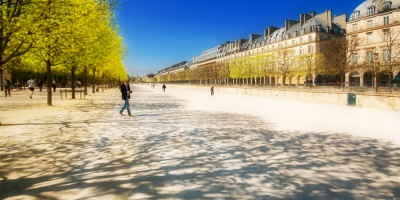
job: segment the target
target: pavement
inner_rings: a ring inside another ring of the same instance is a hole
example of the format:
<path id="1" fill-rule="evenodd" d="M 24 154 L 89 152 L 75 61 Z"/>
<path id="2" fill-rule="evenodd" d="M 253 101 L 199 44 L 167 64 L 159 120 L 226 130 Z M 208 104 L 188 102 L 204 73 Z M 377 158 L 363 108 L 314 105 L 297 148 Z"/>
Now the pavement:
<path id="1" fill-rule="evenodd" d="M 213 97 L 206 91 L 183 89 L 167 85 L 166 92 L 162 92 L 160 84 L 155 89 L 147 85 L 133 85 L 131 104 L 132 118 L 125 113 L 121 116 L 118 112 L 123 103 L 118 89 L 114 88 L 89 95 L 84 99 L 60 99 L 59 94 L 53 94 L 53 106 L 46 106 L 46 94 L 36 91 L 30 100 L 28 91 L 13 92 L 11 98 L 0 96 L 0 199 L 215 199 L 400 199 L 400 133 L 398 125 L 400 113 L 388 110 L 370 109 L 284 100 L 275 98 L 253 97 L 218 93 L 218 87 Z"/>

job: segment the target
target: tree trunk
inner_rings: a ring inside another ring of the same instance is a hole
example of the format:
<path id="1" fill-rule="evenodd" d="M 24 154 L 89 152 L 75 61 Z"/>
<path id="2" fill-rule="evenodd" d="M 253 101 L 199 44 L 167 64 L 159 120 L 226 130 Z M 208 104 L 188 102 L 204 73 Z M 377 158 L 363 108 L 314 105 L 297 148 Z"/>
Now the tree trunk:
<path id="1" fill-rule="evenodd" d="M 84 95 L 88 95 L 87 90 L 87 85 L 88 81 L 87 74 L 87 66 L 85 66 L 84 69 L 84 78 L 83 82 L 84 86 Z"/>
<path id="2" fill-rule="evenodd" d="M 50 60 L 48 60 L 46 61 L 47 77 L 47 104 L 48 106 L 52 106 L 52 77 L 51 64 Z"/>
<path id="3" fill-rule="evenodd" d="M 95 83 L 96 85 L 95 80 L 95 75 L 96 69 L 97 68 L 93 67 L 92 72 L 92 93 L 95 93 Z"/>
<path id="4" fill-rule="evenodd" d="M 344 86 L 343 81 L 345 74 L 341 74 L 340 79 L 340 86 L 344 92 Z"/>
<path id="5" fill-rule="evenodd" d="M 3 65 L 1 63 L 0 66 L 0 85 L 1 91 L 5 91 L 3 89 L 4 82 L 3 84 L 3 68 L 2 70 Z"/>
<path id="6" fill-rule="evenodd" d="M 76 66 L 74 66 L 76 65 L 72 66 L 71 71 L 71 83 L 72 95 L 72 99 L 75 99 L 75 82 L 76 78 L 75 76 Z"/>
<path id="7" fill-rule="evenodd" d="M 392 67 L 390 67 L 389 76 L 388 85 L 389 83 L 388 87 L 389 93 L 392 93 Z"/>
<path id="8" fill-rule="evenodd" d="M 377 73 L 375 70 L 373 73 L 373 83 L 374 91 L 377 92 L 378 92 L 378 88 L 377 83 L 378 85 Z"/>

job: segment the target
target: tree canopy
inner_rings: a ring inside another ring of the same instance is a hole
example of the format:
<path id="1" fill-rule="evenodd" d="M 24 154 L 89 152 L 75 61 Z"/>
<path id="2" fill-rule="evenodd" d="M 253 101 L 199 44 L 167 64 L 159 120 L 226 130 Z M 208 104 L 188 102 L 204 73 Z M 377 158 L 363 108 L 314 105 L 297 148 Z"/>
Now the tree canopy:
<path id="1" fill-rule="evenodd" d="M 122 77 L 127 77 L 127 73 L 122 61 L 125 55 L 126 48 L 123 42 L 123 38 L 119 35 L 115 17 L 113 12 L 118 4 L 117 0 L 110 1 L 98 0 L 27 0 L 23 1 L 13 0 L 1 1 L 0 9 L 2 17 L 0 23 L 0 65 L 1 69 L 5 69 L 4 65 L 12 59 L 18 60 L 12 63 L 20 65 L 9 67 L 10 71 L 14 68 L 23 69 L 39 73 L 46 73 L 46 77 L 48 88 L 48 95 L 47 104 L 52 105 L 50 85 L 54 76 L 53 71 L 69 71 L 71 75 L 70 80 L 74 85 L 75 74 L 85 72 L 85 69 L 93 69 L 94 73 L 98 73 L 103 79 L 109 79 L 118 80 Z"/>

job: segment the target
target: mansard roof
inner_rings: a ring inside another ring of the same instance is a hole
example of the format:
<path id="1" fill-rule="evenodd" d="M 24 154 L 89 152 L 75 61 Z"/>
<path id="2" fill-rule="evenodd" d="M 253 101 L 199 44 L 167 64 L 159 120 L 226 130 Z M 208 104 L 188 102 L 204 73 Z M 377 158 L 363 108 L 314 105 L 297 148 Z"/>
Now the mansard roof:
<path id="1" fill-rule="evenodd" d="M 332 27 L 324 20 L 322 19 L 320 15 L 314 15 L 309 19 L 304 21 L 304 23 L 299 22 L 292 20 L 290 22 L 296 22 L 287 28 L 285 26 L 277 29 L 271 34 L 269 38 L 265 36 L 264 37 L 260 37 L 252 41 L 251 45 L 249 41 L 245 42 L 240 49 L 243 50 L 250 48 L 254 48 L 264 43 L 273 43 L 281 41 L 287 39 L 299 36 L 307 33 L 316 31 L 329 33 L 333 29 L 335 34 L 344 29 L 345 28 L 337 24 L 332 20 Z"/>
<path id="2" fill-rule="evenodd" d="M 321 32 L 339 34 L 344 32 L 339 32 L 345 29 L 339 25 L 335 23 L 331 16 L 331 10 L 328 10 L 323 13 L 316 15 L 314 11 L 309 14 L 300 14 L 300 21 L 290 20 L 285 20 L 285 26 L 279 28 L 273 27 L 269 27 L 266 31 L 265 29 L 264 35 L 250 34 L 250 39 L 239 39 L 234 42 L 229 42 L 207 50 L 201 53 L 202 54 L 193 58 L 193 63 L 200 62 L 226 55 L 228 53 L 244 51 L 258 47 L 267 44 L 275 43 L 284 40 L 291 38 L 298 37 L 304 34 L 312 32 Z"/>
<path id="3" fill-rule="evenodd" d="M 400 4 L 400 0 L 382 0 L 384 1 L 376 0 L 367 0 L 362 3 L 354 10 L 350 16 L 350 20 L 352 20 L 367 16 L 369 15 L 368 12 L 368 8 L 375 6 L 375 7 L 379 7 L 381 8 L 375 8 L 377 9 L 376 11 L 383 9 L 379 6 L 379 3 L 383 4 L 382 5 L 386 3 L 391 3 L 391 9 L 395 9 L 399 8 Z"/>

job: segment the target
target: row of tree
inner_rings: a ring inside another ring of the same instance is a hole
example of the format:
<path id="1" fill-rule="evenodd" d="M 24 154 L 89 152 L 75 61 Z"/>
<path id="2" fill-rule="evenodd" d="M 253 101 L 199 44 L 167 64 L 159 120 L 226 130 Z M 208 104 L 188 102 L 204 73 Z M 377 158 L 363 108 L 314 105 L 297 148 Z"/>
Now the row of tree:
<path id="1" fill-rule="evenodd" d="M 120 77 L 128 77 L 122 62 L 126 50 L 122 38 L 119 34 L 114 12 L 119 0 L 4 0 L 0 0 L 0 69 L 1 81 L 3 81 L 3 71 L 28 71 L 39 74 L 46 73 L 47 93 L 47 105 L 52 105 L 51 84 L 55 73 L 70 73 L 70 83 L 75 84 L 77 73 L 84 77 L 85 92 L 90 73 L 92 77 L 92 83 L 96 79 L 104 80 L 109 79 L 119 80 Z"/>

